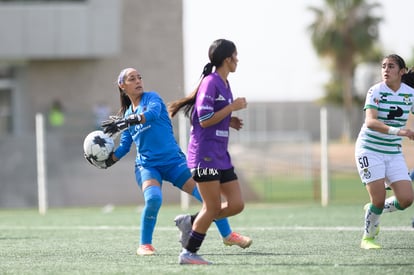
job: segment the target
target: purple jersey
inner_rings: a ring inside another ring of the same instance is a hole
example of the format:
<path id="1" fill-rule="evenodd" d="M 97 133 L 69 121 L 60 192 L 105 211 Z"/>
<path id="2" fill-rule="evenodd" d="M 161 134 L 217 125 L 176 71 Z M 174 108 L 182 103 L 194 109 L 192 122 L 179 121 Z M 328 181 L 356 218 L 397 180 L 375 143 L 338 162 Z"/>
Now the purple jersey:
<path id="1" fill-rule="evenodd" d="M 226 86 L 224 82 L 217 73 L 212 73 L 203 79 L 199 88 L 192 116 L 192 124 L 188 149 L 188 164 L 189 168 L 214 168 L 223 170 L 231 168 L 233 166 L 228 152 L 229 130 L 231 114 L 218 123 L 209 127 L 202 128 L 199 123 L 212 117 L 214 113 L 222 109 L 233 101 L 232 93 L 229 85 Z"/>

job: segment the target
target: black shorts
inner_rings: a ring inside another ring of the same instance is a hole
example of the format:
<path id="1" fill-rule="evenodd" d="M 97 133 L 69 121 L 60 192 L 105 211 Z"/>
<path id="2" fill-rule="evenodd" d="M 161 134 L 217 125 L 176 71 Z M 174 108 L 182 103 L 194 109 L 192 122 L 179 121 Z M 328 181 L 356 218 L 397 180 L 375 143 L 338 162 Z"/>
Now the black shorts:
<path id="1" fill-rule="evenodd" d="M 224 170 L 217 169 L 213 168 L 199 168 L 191 169 L 192 175 L 193 175 L 193 179 L 197 182 L 218 181 L 220 181 L 221 184 L 235 180 L 239 179 L 238 178 L 234 171 L 234 167 L 232 167 L 232 168 Z"/>

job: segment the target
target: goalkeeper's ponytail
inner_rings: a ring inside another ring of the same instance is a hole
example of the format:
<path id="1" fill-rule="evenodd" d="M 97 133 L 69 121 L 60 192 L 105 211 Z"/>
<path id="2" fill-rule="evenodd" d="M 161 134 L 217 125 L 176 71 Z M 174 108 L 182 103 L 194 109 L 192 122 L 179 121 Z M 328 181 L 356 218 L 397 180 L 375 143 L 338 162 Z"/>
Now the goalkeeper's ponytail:
<path id="1" fill-rule="evenodd" d="M 125 83 L 125 77 L 129 69 L 130 70 L 136 70 L 133 68 L 124 68 L 120 73 L 117 79 L 117 84 L 120 96 L 120 101 L 121 107 L 117 114 L 117 116 L 123 117 L 126 111 L 129 107 L 131 105 L 131 101 L 130 99 L 124 91 L 124 90 L 120 88 L 120 85 L 124 83 Z"/>
<path id="2" fill-rule="evenodd" d="M 121 107 L 119 111 L 118 112 L 117 116 L 119 116 L 123 117 L 126 111 L 129 107 L 131 105 L 131 101 L 130 99 L 123 90 L 119 87 L 120 97 L 120 101 Z"/>

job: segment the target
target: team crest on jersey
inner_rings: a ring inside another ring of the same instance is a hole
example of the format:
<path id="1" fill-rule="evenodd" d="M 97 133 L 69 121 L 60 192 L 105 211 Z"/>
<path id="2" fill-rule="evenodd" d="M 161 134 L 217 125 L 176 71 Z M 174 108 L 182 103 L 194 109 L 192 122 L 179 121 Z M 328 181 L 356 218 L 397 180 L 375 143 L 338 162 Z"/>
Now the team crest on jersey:
<path id="1" fill-rule="evenodd" d="M 409 95 L 404 95 L 404 100 L 403 98 L 404 103 L 408 105 L 412 103 L 411 98 L 410 99 Z"/>
<path id="2" fill-rule="evenodd" d="M 365 179 L 369 179 L 371 178 L 371 174 L 368 168 L 364 168 L 363 171 L 363 178 Z"/>

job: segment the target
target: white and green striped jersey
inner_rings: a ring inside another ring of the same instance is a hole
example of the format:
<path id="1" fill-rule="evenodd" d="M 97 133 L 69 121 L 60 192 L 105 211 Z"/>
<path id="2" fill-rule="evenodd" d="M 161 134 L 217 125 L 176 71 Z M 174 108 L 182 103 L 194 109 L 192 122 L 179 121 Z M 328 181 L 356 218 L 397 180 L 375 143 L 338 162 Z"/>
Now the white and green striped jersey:
<path id="1" fill-rule="evenodd" d="M 398 91 L 393 92 L 383 81 L 371 87 L 367 94 L 364 109 L 376 109 L 378 112 L 378 119 L 389 126 L 400 128 L 404 128 L 410 113 L 414 113 L 413 100 L 414 102 L 414 89 L 403 83 L 402 83 Z M 357 145 L 368 150 L 388 154 L 396 154 L 401 153 L 401 145 L 402 137 L 394 135 L 380 133 L 380 132 L 369 129 L 364 123 L 359 134 Z"/>

